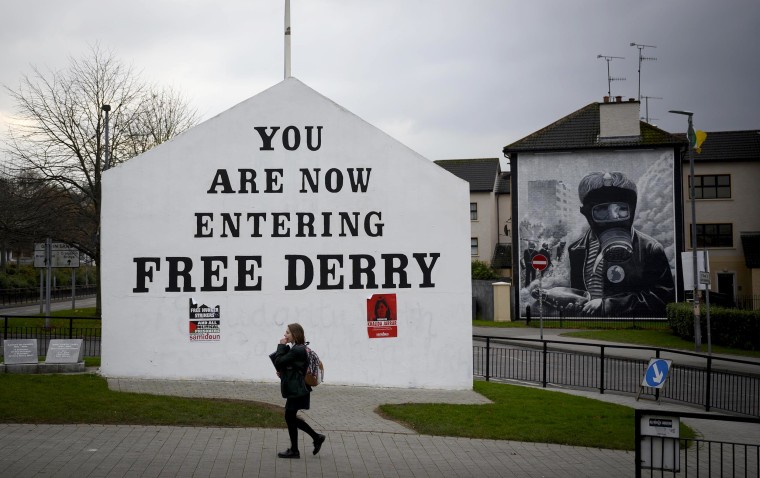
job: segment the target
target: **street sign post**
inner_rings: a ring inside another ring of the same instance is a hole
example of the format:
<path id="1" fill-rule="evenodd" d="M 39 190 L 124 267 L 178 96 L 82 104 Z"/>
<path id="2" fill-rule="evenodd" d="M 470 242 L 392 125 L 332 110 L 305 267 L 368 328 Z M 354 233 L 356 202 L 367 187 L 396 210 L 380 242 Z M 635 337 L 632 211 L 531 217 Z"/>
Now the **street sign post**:
<path id="1" fill-rule="evenodd" d="M 53 242 L 51 245 L 51 254 L 50 267 L 55 268 L 79 268 L 79 251 L 65 243 Z M 48 266 L 45 259 L 45 243 L 35 243 L 34 258 L 34 267 L 39 268 L 44 268 Z"/>
<path id="2" fill-rule="evenodd" d="M 536 270 L 540 272 L 544 270 L 548 267 L 548 259 L 545 255 L 541 254 L 536 254 L 531 261 L 531 266 Z M 539 300 L 540 322 L 540 337 L 543 341 L 543 295 L 542 283 L 541 278 L 542 274 L 539 274 Z"/>
<path id="3" fill-rule="evenodd" d="M 46 327 L 48 327 L 50 314 L 51 270 L 53 268 L 70 268 L 72 279 L 72 309 L 75 309 L 75 273 L 74 269 L 80 267 L 79 260 L 80 255 L 79 250 L 64 243 L 54 242 L 48 238 L 45 243 L 35 243 L 34 256 L 34 267 L 46 270 L 46 278 L 45 282 L 46 294 L 45 302 L 46 310 Z M 40 295 L 42 300 L 42 291 L 43 285 L 41 272 L 40 289 Z M 41 313 L 42 311 L 42 302 L 41 304 Z"/>
<path id="4" fill-rule="evenodd" d="M 710 273 L 705 271 L 699 271 L 699 283 L 702 285 L 710 285 Z"/>
<path id="5" fill-rule="evenodd" d="M 710 283 L 709 260 L 708 252 L 705 248 L 703 251 L 703 261 L 707 266 L 707 270 L 704 272 L 700 271 L 700 284 L 705 284 L 706 306 L 707 333 L 708 349 L 708 355 L 712 355 L 711 325 L 710 316 L 710 289 L 711 291 Z"/>

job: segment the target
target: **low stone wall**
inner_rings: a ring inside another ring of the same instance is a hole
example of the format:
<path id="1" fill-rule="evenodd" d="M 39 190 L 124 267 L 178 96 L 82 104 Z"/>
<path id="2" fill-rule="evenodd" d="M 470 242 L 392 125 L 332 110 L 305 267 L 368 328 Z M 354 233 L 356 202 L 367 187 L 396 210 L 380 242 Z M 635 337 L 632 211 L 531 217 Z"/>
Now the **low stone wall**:
<path id="1" fill-rule="evenodd" d="M 85 371 L 85 362 L 80 362 L 78 363 L 56 364 L 39 363 L 35 364 L 0 364 L 0 373 L 17 374 L 40 374 L 63 373 L 80 373 Z"/>

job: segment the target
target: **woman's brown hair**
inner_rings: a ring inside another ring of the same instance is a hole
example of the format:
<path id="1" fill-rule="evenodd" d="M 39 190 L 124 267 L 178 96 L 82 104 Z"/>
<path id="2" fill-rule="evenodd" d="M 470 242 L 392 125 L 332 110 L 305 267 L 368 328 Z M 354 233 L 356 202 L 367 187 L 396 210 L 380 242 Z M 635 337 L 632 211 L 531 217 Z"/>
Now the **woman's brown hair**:
<path id="1" fill-rule="evenodd" d="M 293 323 L 288 325 L 288 329 L 290 332 L 296 345 L 301 345 L 305 344 L 305 335 L 303 327 L 297 323 Z"/>

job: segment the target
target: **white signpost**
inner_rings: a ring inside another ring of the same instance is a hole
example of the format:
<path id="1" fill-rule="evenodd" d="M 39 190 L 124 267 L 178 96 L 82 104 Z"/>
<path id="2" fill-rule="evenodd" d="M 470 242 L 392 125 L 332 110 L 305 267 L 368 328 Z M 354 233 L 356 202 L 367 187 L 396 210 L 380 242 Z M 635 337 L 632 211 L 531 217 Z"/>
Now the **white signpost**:
<path id="1" fill-rule="evenodd" d="M 34 256 L 34 268 L 46 269 L 46 274 L 45 287 L 46 291 L 44 303 L 45 302 L 46 317 L 50 317 L 51 268 L 71 268 L 72 300 L 72 309 L 75 309 L 75 268 L 79 267 L 80 254 L 78 249 L 74 248 L 67 244 L 58 242 L 53 242 L 48 238 L 45 243 L 35 243 Z M 42 313 L 43 284 L 41 271 L 40 276 L 40 310 Z M 49 326 L 49 319 L 46 319 L 46 326 Z"/>

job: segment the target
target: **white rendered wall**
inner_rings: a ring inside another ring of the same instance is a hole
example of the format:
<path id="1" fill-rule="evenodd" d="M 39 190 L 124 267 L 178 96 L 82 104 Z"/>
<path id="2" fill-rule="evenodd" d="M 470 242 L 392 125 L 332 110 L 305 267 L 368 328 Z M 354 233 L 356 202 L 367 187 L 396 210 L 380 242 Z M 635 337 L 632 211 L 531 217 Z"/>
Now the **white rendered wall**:
<path id="1" fill-rule="evenodd" d="M 472 385 L 471 323 L 470 319 L 469 185 L 297 81 L 292 77 L 162 145 L 107 172 L 103 179 L 102 248 L 103 308 L 102 373 L 107 376 L 185 379 L 277 381 L 268 353 L 273 352 L 288 323 L 303 324 L 307 338 L 326 364 L 326 381 L 335 384 L 421 388 L 470 389 Z M 367 299 L 374 294 L 396 294 L 398 337 L 368 338 Z M 189 299 L 219 309 L 219 334 L 211 340 L 190 341 Z M 340 220 L 333 218 L 329 238 L 322 225 L 324 213 L 359 213 L 359 231 L 341 236 Z M 355 281 L 350 256 L 372 256 L 377 288 L 368 288 L 367 274 Z M 304 286 L 304 260 L 297 260 L 297 274 L 290 277 L 287 256 L 306 256 L 314 265 L 314 282 Z M 316 237 L 298 237 L 296 213 L 313 214 Z M 239 169 L 254 169 L 258 193 L 239 193 Z M 396 267 L 406 258 L 406 281 L 398 273 L 386 278 L 383 255 L 394 254 Z M 367 190 L 353 192 L 348 176 L 363 167 Z M 222 223 L 221 214 L 242 216 L 238 238 Z M 318 193 L 303 184 L 301 169 L 320 175 Z M 192 262 L 191 285 L 176 272 L 172 284 L 170 261 L 180 270 Z M 263 213 L 257 238 L 246 215 Z M 258 258 L 241 262 L 250 272 L 238 274 L 238 256 Z M 228 175 L 233 193 L 224 186 L 219 170 Z M 271 136 L 271 151 L 256 127 Z M 204 272 L 203 256 L 216 275 Z M 312 127 L 312 141 L 307 144 L 307 126 Z M 261 290 L 234 290 L 237 285 Z M 345 180 L 339 189 L 338 176 Z"/>
<path id="2" fill-rule="evenodd" d="M 599 105 L 600 111 L 600 138 L 614 137 L 637 136 L 641 135 L 640 128 L 640 102 L 627 102 L 625 103 L 603 103 Z"/>

